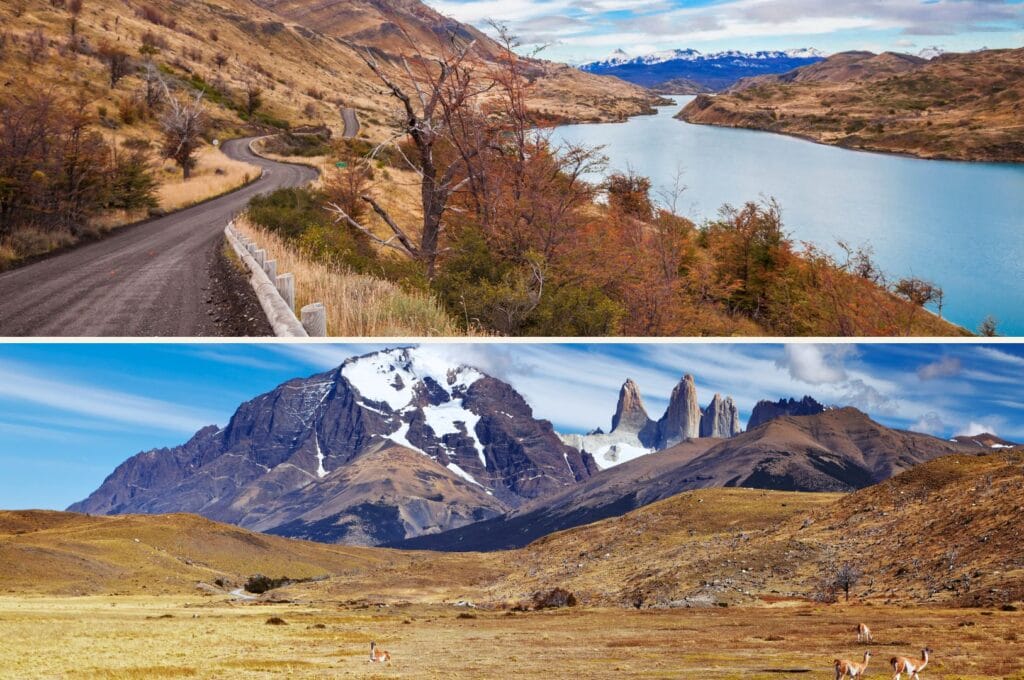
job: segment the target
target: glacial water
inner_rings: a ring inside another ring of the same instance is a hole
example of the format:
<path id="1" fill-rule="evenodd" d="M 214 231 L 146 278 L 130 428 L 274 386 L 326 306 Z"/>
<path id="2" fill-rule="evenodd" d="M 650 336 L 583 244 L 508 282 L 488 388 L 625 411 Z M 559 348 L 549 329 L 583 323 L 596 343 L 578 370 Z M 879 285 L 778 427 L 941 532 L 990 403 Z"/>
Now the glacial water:
<path id="1" fill-rule="evenodd" d="M 672 117 L 691 97 L 675 97 L 677 105 L 660 108 L 657 116 L 640 116 L 620 124 L 587 124 L 559 127 L 554 140 L 604 146 L 604 154 L 610 158 L 609 171 L 630 168 L 651 178 L 655 192 L 670 185 L 681 166 L 686 190 L 678 206 L 680 212 L 698 221 L 715 217 L 723 204 L 740 205 L 746 201 L 774 197 L 782 206 L 786 229 L 796 241 L 809 241 L 838 254 L 837 239 L 853 245 L 870 245 L 881 268 L 893 279 L 914 275 L 937 283 L 945 290 L 944 317 L 973 330 L 990 314 L 998 319 L 1001 334 L 1024 335 L 1024 164 L 969 163 L 922 160 L 895 155 L 852 151 L 771 133 L 687 124 Z"/>

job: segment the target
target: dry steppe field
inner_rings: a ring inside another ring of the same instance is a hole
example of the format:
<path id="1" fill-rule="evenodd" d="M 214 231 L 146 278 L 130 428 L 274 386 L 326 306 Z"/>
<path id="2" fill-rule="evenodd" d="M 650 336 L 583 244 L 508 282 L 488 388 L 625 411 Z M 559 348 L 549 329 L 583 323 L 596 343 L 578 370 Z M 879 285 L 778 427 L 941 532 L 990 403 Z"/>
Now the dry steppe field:
<path id="1" fill-rule="evenodd" d="M 0 597 L 0 676 L 16 678 L 333 678 L 337 677 L 426 678 L 499 678 L 514 673 L 517 678 L 702 678 L 713 679 L 832 678 L 831 662 L 837 655 L 857 659 L 869 648 L 875 655 L 872 675 L 884 677 L 890 655 L 911 654 L 926 644 L 933 648 L 934 660 L 922 677 L 967 680 L 1024 677 L 1024 647 L 1020 639 L 1024 615 L 1016 612 L 830 605 L 784 602 L 762 607 L 665 610 L 587 609 L 579 608 L 531 612 L 486 611 L 446 605 L 377 606 L 369 602 L 323 602 L 296 604 L 259 604 L 201 597 Z M 394 662 L 389 668 L 367 663 L 369 642 L 373 639 L 392 653 Z M 853 629 L 858 621 L 869 622 L 876 637 L 873 645 L 857 645 Z M 284 620 L 287 625 L 267 625 L 273 615 Z"/>

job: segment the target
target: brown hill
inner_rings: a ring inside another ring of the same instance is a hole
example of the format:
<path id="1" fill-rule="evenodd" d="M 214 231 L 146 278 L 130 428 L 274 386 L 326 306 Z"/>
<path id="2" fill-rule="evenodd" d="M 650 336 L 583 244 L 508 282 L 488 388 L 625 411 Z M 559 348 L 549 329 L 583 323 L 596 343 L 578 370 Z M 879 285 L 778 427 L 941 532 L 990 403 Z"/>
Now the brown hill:
<path id="1" fill-rule="evenodd" d="M 1024 162 L 1024 48 L 944 55 L 928 61 L 901 54 L 841 53 L 822 62 L 782 75 L 748 79 L 723 95 L 697 97 L 678 116 L 691 123 L 750 128 L 800 136 L 819 142 L 852 148 L 909 154 L 927 158 Z"/>
<path id="2" fill-rule="evenodd" d="M 384 551 L 338 547 L 263 535 L 190 515 L 179 515 L 99 517 L 61 512 L 19 511 L 0 513 L 0 586 L 4 591 L 74 594 L 111 593 L 150 593 L 193 592 L 197 582 L 213 583 L 217 578 L 238 586 L 254 573 L 299 578 L 316 577 L 343 570 L 369 567 L 392 558 Z"/>
<path id="3" fill-rule="evenodd" d="M 395 107 L 363 62 L 360 51 L 370 48 L 383 58 L 384 66 L 400 76 L 397 54 L 410 51 L 406 34 L 427 55 L 437 51 L 442 41 L 452 34 L 459 40 L 477 39 L 481 56 L 493 59 L 498 45 L 473 28 L 444 17 L 417 0 L 368 0 L 310 3 L 287 0 L 220 0 L 211 3 L 96 0 L 87 1 L 74 24 L 76 37 L 71 37 L 72 18 L 63 3 L 35 0 L 0 4 L 4 43 L 0 50 L 0 81 L 17 94 L 34 89 L 85 93 L 86 105 L 120 136 L 155 137 L 155 126 L 136 115 L 123 116 L 144 89 L 140 69 L 146 51 L 173 86 L 203 87 L 219 125 L 218 135 L 234 134 L 252 122 L 259 127 L 325 123 L 337 133 L 344 127 L 337 107 L 348 106 L 358 109 L 364 132 L 377 139 L 388 133 L 388 118 Z M 647 111 L 656 99 L 642 89 L 617 79 L 598 77 L 561 65 L 537 61 L 533 108 L 574 120 L 617 120 Z M 111 87 L 98 48 L 109 44 L 128 53 L 132 65 L 127 76 Z M 243 115 L 245 93 L 250 85 L 260 86 L 262 103 L 255 117 Z"/>
<path id="4" fill-rule="evenodd" d="M 911 55 L 888 52 L 880 54 L 864 51 L 851 51 L 834 55 L 820 62 L 793 70 L 783 74 L 769 75 L 743 79 L 727 91 L 736 92 L 771 83 L 785 84 L 796 83 L 830 83 L 839 84 L 854 81 L 867 82 L 886 78 L 914 70 L 928 61 Z"/>
<path id="5" fill-rule="evenodd" d="M 391 544 L 397 547 L 438 550 L 490 550 L 520 547 L 547 534 L 607 518 L 689 490 L 719 487 L 742 487 L 784 491 L 843 492 L 860 489 L 882 481 L 923 462 L 946 455 L 977 450 L 976 446 L 956 443 L 921 434 L 885 428 L 855 408 L 842 408 L 808 416 L 783 416 L 730 439 L 698 439 L 601 471 L 585 482 L 549 498 L 540 499 L 506 515 L 442 533 L 414 538 Z"/>
<path id="6" fill-rule="evenodd" d="M 857 600 L 900 603 L 925 602 L 975 606 L 1013 602 L 1024 598 L 1024 532 L 1018 517 L 1024 509 L 1024 453 L 949 456 L 921 465 L 886 482 L 846 496 L 721 489 L 685 493 L 616 518 L 549 536 L 509 556 L 510 574 L 492 589 L 496 598 L 515 598 L 554 585 L 572 590 L 585 601 L 637 606 L 689 606 L 826 597 L 840 566 L 849 562 L 862 574 L 851 591 Z"/>

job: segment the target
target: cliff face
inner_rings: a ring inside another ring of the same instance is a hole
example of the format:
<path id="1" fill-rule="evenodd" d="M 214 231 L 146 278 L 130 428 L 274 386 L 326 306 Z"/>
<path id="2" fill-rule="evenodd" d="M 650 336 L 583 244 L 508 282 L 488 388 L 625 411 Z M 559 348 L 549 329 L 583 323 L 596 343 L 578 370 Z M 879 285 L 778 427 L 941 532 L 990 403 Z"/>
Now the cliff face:
<path id="1" fill-rule="evenodd" d="M 733 437 L 741 432 L 738 410 L 732 398 L 728 397 L 724 399 L 716 393 L 712 401 L 702 414 L 700 424 L 700 437 L 722 438 Z"/>
<path id="2" fill-rule="evenodd" d="M 549 422 L 535 419 L 528 403 L 509 385 L 469 367 L 449 364 L 421 350 L 399 349 L 358 357 L 329 372 L 291 381 L 240 406 L 225 428 L 206 427 L 180 447 L 142 452 L 119 466 L 90 497 L 69 509 L 101 514 L 189 512 L 259 530 L 331 541 L 372 543 L 447 529 L 496 514 L 585 480 L 598 468 L 590 456 L 561 443 Z M 387 474 L 370 474 L 386 467 L 394 471 Z"/>
<path id="3" fill-rule="evenodd" d="M 666 412 L 658 422 L 656 448 L 666 448 L 686 439 L 700 437 L 701 410 L 698 401 L 697 392 L 693 376 L 688 374 L 674 387 Z"/>

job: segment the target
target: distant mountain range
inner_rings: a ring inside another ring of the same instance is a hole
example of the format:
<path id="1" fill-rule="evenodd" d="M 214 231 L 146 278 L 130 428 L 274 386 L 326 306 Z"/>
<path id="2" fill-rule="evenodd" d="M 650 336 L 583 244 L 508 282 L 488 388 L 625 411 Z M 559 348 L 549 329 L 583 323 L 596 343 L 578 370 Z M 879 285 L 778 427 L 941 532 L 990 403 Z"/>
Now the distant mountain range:
<path id="1" fill-rule="evenodd" d="M 638 85 L 676 94 L 696 94 L 726 90 L 742 78 L 781 73 L 822 61 L 826 55 L 810 47 L 792 50 L 744 52 L 735 50 L 706 54 L 693 49 L 677 49 L 636 56 L 618 50 L 607 58 L 579 65 L 581 70 L 600 75 L 610 75 Z"/>
<path id="2" fill-rule="evenodd" d="M 699 407 L 694 377 L 686 374 L 675 387 L 664 415 L 656 422 L 648 416 L 637 385 L 629 379 L 623 384 L 609 434 L 559 435 L 550 422 L 536 418 L 527 402 L 510 384 L 424 348 L 398 348 L 349 359 L 336 369 L 307 378 L 291 380 L 241 405 L 224 428 L 206 426 L 181 446 L 142 452 L 119 465 L 94 493 L 68 510 L 93 514 L 164 513 L 188 512 L 270 534 L 330 543 L 483 550 L 524 544 L 544 534 L 622 513 L 686 490 L 710 487 L 746 487 L 798 491 L 848 491 L 874 484 L 914 465 L 943 455 L 1012 445 L 984 434 L 957 442 L 886 428 L 853 408 L 826 408 L 810 397 L 758 403 L 748 431 L 743 433 L 734 400 L 716 394 L 705 408 Z"/>

